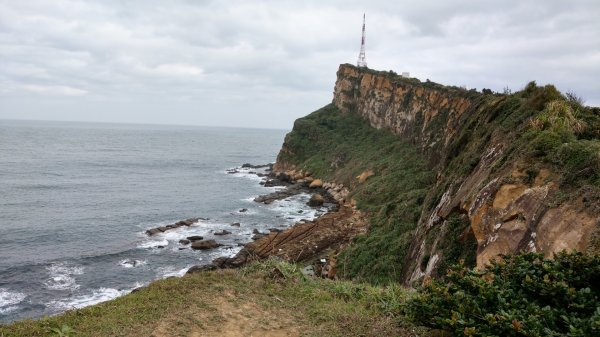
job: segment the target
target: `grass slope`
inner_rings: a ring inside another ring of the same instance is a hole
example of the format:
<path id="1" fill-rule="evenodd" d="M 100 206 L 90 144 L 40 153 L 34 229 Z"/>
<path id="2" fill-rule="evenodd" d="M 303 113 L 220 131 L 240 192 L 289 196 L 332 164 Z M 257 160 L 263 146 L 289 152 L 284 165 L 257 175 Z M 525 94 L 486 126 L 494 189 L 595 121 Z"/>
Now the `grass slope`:
<path id="1" fill-rule="evenodd" d="M 410 334 L 417 336 L 425 332 L 424 328 L 416 328 L 399 315 L 400 307 L 409 294 L 400 286 L 378 287 L 346 281 L 333 281 L 308 277 L 300 273 L 300 267 L 272 259 L 236 270 L 221 270 L 162 280 L 152 283 L 149 287 L 109 302 L 38 320 L 27 320 L 0 327 L 0 336 L 52 336 L 51 329 L 66 325 L 76 331 L 75 336 L 228 336 L 245 335 L 278 336 L 396 336 Z"/>

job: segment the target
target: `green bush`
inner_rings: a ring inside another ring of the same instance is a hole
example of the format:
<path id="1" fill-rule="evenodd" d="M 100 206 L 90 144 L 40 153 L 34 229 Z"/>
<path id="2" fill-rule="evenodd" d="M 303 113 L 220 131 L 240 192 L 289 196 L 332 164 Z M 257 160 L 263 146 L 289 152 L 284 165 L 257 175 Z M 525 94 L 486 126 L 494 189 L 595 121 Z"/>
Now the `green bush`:
<path id="1" fill-rule="evenodd" d="M 564 178 L 566 182 L 572 182 L 580 178 L 586 178 L 594 180 L 597 180 L 600 175 L 600 144 L 596 141 L 579 140 L 564 144 L 559 148 L 556 154 L 556 161 L 564 168 Z"/>
<path id="2" fill-rule="evenodd" d="M 510 256 L 502 256 L 499 261 L 493 262 L 481 272 L 457 266 L 448 273 L 447 284 L 435 280 L 419 289 L 417 294 L 408 301 L 404 309 L 406 314 L 419 324 L 449 331 L 458 336 L 600 336 L 600 256 L 581 253 L 563 253 L 556 254 L 553 260 L 543 258 L 541 254 L 530 253 Z"/>

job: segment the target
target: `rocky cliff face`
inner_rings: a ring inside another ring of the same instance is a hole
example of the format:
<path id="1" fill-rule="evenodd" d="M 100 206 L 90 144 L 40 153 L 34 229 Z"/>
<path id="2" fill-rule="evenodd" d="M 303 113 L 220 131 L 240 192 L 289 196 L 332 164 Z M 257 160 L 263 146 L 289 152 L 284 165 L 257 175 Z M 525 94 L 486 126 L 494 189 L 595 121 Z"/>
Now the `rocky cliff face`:
<path id="1" fill-rule="evenodd" d="M 421 214 L 402 268 L 402 281 L 409 283 L 433 275 L 450 253 L 446 246 L 451 241 L 459 245 L 462 239 L 474 237 L 476 241 L 476 265 L 481 267 L 497 255 L 525 251 L 538 251 L 550 256 L 557 251 L 594 249 L 592 241 L 596 240 L 599 223 L 594 188 L 568 186 L 554 167 L 539 160 L 527 158 L 518 147 L 523 145 L 522 134 L 527 128 L 527 120 L 537 112 L 526 105 L 536 103 L 533 98 L 517 100 L 511 96 L 487 94 L 400 77 L 390 72 L 379 72 L 347 65 L 340 65 L 332 103 L 345 114 L 359 114 L 374 128 L 387 130 L 413 144 L 427 159 L 436 179 L 423 203 Z M 283 169 L 302 164 L 291 163 L 280 155 L 276 168 Z M 447 236 L 457 234 L 454 227 L 461 222 L 468 224 L 454 239 Z M 294 151 L 285 144 L 281 151 L 293 156 Z M 516 103 L 524 107 L 515 110 Z M 525 111 L 522 116 L 513 111 Z M 359 184 L 344 182 L 347 186 Z"/>

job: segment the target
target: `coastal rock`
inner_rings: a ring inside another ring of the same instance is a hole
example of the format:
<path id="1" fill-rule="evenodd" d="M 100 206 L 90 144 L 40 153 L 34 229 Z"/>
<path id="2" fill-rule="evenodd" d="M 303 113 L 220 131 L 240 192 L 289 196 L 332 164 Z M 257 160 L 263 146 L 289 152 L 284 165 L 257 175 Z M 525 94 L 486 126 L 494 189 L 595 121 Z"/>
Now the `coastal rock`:
<path id="1" fill-rule="evenodd" d="M 261 164 L 255 165 L 248 163 L 246 163 L 241 166 L 243 168 L 251 168 L 255 169 L 262 168 L 266 168 L 268 169 L 272 167 L 274 165 L 270 163 L 268 164 Z"/>
<path id="2" fill-rule="evenodd" d="M 196 241 L 203 240 L 203 236 L 193 235 L 195 236 L 190 236 L 186 238 L 188 240 L 192 242 Z"/>
<path id="3" fill-rule="evenodd" d="M 192 242 L 191 248 L 197 250 L 206 250 L 216 248 L 221 246 L 223 245 L 218 243 L 214 240 L 202 240 L 200 241 L 196 241 Z"/>
<path id="4" fill-rule="evenodd" d="M 186 239 L 182 239 L 178 241 L 180 242 L 179 243 L 183 245 L 187 245 L 190 244 L 191 241 Z"/>
<path id="5" fill-rule="evenodd" d="M 241 209 L 237 212 L 243 213 L 248 211 L 248 209 L 247 208 L 243 208 Z"/>
<path id="6" fill-rule="evenodd" d="M 316 188 L 324 186 L 322 180 L 318 179 L 315 179 L 310 183 L 309 188 Z"/>
<path id="7" fill-rule="evenodd" d="M 175 223 L 164 226 L 159 227 L 150 229 L 145 232 L 146 234 L 150 236 L 158 234 L 166 231 L 169 230 L 178 228 L 182 226 L 190 226 L 195 223 L 201 219 L 206 220 L 208 219 L 200 218 L 189 218 L 191 219 L 182 220 Z"/>
<path id="8" fill-rule="evenodd" d="M 234 223 L 232 223 L 231 226 L 235 227 L 239 227 L 242 225 L 238 222 Z"/>
<path id="9" fill-rule="evenodd" d="M 307 204 L 308 206 L 315 207 L 323 206 L 324 200 L 323 196 L 317 193 L 316 193 L 314 194 L 313 194 Z"/>
<path id="10" fill-rule="evenodd" d="M 214 265 L 212 264 L 208 264 L 206 265 L 198 265 L 190 267 L 186 273 L 187 274 L 191 274 L 209 271 L 217 269 L 218 268 Z"/>
<path id="11" fill-rule="evenodd" d="M 163 232 L 159 229 L 157 228 L 154 228 L 147 230 L 145 233 L 150 236 L 160 233 L 161 233 Z"/>

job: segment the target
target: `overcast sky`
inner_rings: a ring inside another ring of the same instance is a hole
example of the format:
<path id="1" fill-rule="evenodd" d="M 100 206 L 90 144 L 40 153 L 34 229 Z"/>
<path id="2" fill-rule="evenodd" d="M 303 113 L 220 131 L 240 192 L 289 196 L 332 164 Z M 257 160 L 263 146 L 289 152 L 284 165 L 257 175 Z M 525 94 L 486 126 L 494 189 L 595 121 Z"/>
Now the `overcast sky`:
<path id="1" fill-rule="evenodd" d="M 501 91 L 505 86 L 518 91 L 529 81 L 536 80 L 540 84 L 553 83 L 563 92 L 571 91 L 582 97 L 588 105 L 600 106 L 600 1 L 509 0 L 497 1 L 348 1 L 162 1 L 0 0 L 0 118 L 261 127 L 290 129 L 295 118 L 303 116 L 331 101 L 336 71 L 340 63 L 357 63 L 363 12 L 367 14 L 367 37 L 366 54 L 369 67 L 380 70 L 409 71 L 412 76 L 441 83 Z"/>

